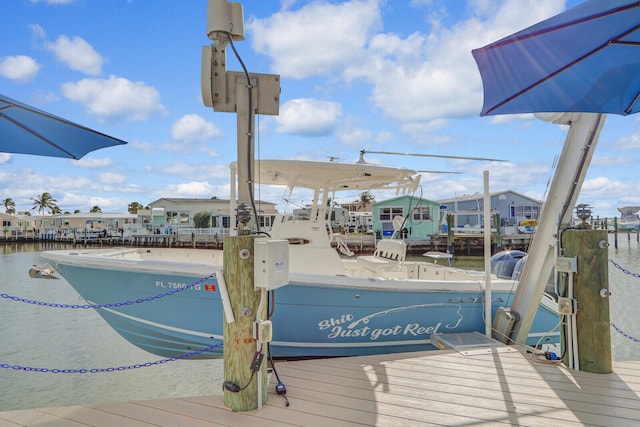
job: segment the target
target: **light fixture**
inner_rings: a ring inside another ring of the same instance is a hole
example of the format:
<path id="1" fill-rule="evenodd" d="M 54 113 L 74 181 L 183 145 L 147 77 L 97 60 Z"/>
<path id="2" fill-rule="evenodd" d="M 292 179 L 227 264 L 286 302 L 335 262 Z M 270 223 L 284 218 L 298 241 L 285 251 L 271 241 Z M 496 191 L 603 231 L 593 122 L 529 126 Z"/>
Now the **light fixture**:
<path id="1" fill-rule="evenodd" d="M 225 0 L 209 0 L 207 8 L 207 35 L 214 43 L 224 45 L 228 42 L 229 33 L 233 41 L 241 41 L 245 39 L 244 34 L 244 16 L 242 4 L 235 2 L 228 2 Z"/>

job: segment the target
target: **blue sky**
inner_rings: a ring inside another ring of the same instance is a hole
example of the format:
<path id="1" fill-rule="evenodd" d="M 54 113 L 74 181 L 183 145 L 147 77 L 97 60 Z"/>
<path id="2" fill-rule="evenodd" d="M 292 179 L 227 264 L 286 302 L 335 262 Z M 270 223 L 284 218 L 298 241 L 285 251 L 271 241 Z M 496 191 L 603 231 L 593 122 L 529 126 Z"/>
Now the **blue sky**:
<path id="1" fill-rule="evenodd" d="M 512 190 L 542 200 L 552 175 L 554 159 L 561 151 L 566 129 L 537 120 L 530 115 L 478 117 L 482 106 L 482 83 L 470 51 L 576 5 L 581 0 L 445 0 L 257 1 L 244 1 L 245 40 L 235 44 L 249 72 L 281 74 L 280 116 L 260 116 L 256 150 L 262 158 L 326 160 L 328 156 L 356 162 L 360 149 L 499 158 L 509 163 L 482 162 L 368 154 L 367 161 L 424 170 L 460 171 L 460 175 L 425 174 L 422 179 L 423 197 L 435 200 L 483 191 L 482 170 L 490 170 L 490 191 Z M 90 153 L 79 161 L 0 153 L 0 199 L 13 198 L 18 211 L 31 210 L 32 198 L 49 191 L 64 211 L 87 211 L 96 204 L 105 212 L 125 212 L 130 202 L 147 204 L 161 197 L 229 197 L 229 163 L 236 159 L 236 119 L 234 114 L 214 112 L 203 105 L 200 93 L 201 46 L 211 44 L 206 35 L 206 1 L 132 0 L 7 0 L 3 2 L 0 56 L 0 93 L 129 142 L 126 146 L 112 147 Z M 608 117 L 578 202 L 593 205 L 596 216 L 619 216 L 617 206 L 640 205 L 640 169 L 636 166 L 640 153 L 638 117 Z M 280 188 L 262 188 L 259 198 L 278 203 L 284 192 Z M 227 70 L 242 71 L 229 50 Z M 340 200 L 355 201 L 357 193 Z M 380 200 L 386 195 L 373 193 Z"/>

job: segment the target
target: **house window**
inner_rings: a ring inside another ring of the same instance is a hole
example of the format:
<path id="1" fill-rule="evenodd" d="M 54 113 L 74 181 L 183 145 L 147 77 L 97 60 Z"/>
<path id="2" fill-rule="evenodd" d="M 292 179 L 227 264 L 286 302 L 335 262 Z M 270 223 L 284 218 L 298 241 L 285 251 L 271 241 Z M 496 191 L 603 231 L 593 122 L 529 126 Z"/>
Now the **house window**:
<path id="1" fill-rule="evenodd" d="M 390 221 L 396 216 L 402 216 L 404 215 L 404 211 L 402 207 L 383 207 L 379 208 L 379 220 L 382 221 Z"/>
<path id="2" fill-rule="evenodd" d="M 167 212 L 166 213 L 166 224 L 169 225 L 178 225 L 178 212 L 175 212 L 169 211 Z"/>
<path id="3" fill-rule="evenodd" d="M 404 209 L 401 207 L 382 207 L 378 209 L 378 215 L 382 231 L 382 235 L 386 237 L 392 236 L 394 230 L 393 223 L 393 218 L 400 216 L 404 216 Z"/>
<path id="4" fill-rule="evenodd" d="M 271 227 L 273 223 L 274 216 L 270 215 L 259 215 L 260 228 L 261 227 Z"/>
<path id="5" fill-rule="evenodd" d="M 189 216 L 189 212 L 180 212 L 180 224 L 182 225 L 189 224 L 190 219 Z"/>
<path id="6" fill-rule="evenodd" d="M 538 219 L 539 215 L 539 206 L 533 205 L 516 205 L 516 217 L 520 219 Z"/>
<path id="7" fill-rule="evenodd" d="M 425 220 L 431 220 L 430 209 L 430 207 L 423 206 L 421 207 L 417 207 L 413 209 L 413 219 L 414 221 Z"/>

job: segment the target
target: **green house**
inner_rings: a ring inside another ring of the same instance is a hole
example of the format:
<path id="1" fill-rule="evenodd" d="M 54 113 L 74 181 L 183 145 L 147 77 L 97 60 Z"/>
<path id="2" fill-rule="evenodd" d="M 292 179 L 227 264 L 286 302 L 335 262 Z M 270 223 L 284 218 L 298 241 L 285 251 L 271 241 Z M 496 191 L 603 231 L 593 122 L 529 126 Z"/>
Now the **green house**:
<path id="1" fill-rule="evenodd" d="M 374 203 L 373 208 L 373 231 L 379 231 L 382 238 L 390 238 L 393 234 L 394 230 L 393 221 L 395 217 L 401 217 L 406 218 L 400 237 L 408 239 L 425 239 L 432 235 L 438 234 L 440 221 L 440 203 L 433 201 L 419 198 L 408 195 L 405 195 L 379 202 Z"/>

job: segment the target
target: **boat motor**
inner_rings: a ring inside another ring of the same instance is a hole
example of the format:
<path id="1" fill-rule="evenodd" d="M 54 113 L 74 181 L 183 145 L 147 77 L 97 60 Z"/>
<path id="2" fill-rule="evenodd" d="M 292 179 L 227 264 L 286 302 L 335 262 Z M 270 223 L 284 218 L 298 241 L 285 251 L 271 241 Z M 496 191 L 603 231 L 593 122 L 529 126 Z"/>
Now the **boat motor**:
<path id="1" fill-rule="evenodd" d="M 511 279 L 516 265 L 520 260 L 526 256 L 525 252 L 517 250 L 510 250 L 508 251 L 501 251 L 492 256 L 490 260 L 491 269 L 491 273 L 496 275 L 497 277 L 505 279 Z"/>

